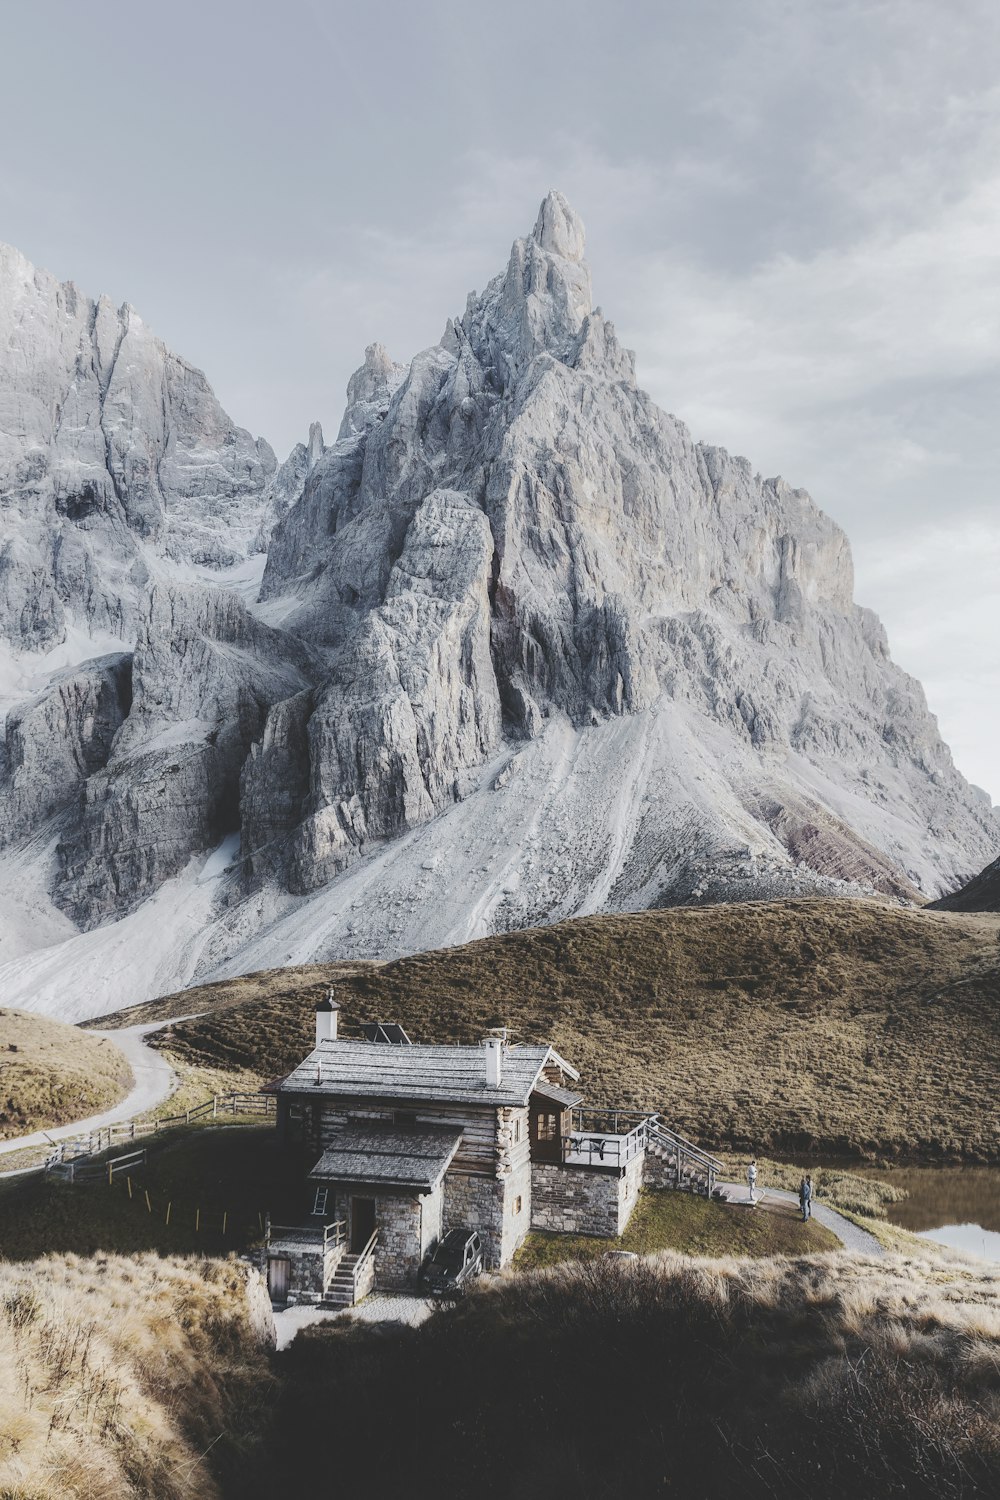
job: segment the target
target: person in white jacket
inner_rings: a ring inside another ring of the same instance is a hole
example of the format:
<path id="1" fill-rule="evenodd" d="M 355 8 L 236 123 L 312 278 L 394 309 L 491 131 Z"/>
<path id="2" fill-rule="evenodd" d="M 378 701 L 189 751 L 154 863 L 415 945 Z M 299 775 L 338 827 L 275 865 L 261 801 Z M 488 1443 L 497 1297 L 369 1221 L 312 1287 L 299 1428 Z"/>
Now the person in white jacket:
<path id="1" fill-rule="evenodd" d="M 757 1168 L 755 1159 L 751 1159 L 747 1171 L 747 1178 L 749 1189 L 749 1198 L 751 1203 L 755 1203 L 756 1199 L 755 1195 L 757 1179 Z"/>

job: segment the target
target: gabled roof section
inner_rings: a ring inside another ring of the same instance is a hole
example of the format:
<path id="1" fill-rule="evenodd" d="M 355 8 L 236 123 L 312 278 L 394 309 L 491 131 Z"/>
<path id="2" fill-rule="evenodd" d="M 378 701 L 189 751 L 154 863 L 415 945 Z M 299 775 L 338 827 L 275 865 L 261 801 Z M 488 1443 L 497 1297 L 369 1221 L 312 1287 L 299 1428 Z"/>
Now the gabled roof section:
<path id="1" fill-rule="evenodd" d="M 555 1102 L 565 1108 L 574 1108 L 584 1101 L 581 1095 L 551 1083 L 546 1078 L 541 1078 L 535 1085 L 532 1091 L 533 1095 Z"/>
<path id="2" fill-rule="evenodd" d="M 312 1180 L 320 1181 L 409 1188 L 419 1192 L 434 1191 L 455 1155 L 462 1138 L 462 1132 L 431 1126 L 401 1127 L 373 1122 L 353 1122 L 339 1131 L 309 1175 Z"/>
<path id="3" fill-rule="evenodd" d="M 282 1083 L 278 1092 L 330 1096 L 346 1099 L 361 1098 L 422 1102 L 459 1102 L 495 1106 L 524 1106 L 545 1066 L 553 1064 L 575 1082 L 580 1075 L 545 1043 L 505 1047 L 500 1088 L 487 1086 L 484 1048 L 478 1045 L 414 1045 L 398 1047 L 350 1039 L 322 1041 Z"/>

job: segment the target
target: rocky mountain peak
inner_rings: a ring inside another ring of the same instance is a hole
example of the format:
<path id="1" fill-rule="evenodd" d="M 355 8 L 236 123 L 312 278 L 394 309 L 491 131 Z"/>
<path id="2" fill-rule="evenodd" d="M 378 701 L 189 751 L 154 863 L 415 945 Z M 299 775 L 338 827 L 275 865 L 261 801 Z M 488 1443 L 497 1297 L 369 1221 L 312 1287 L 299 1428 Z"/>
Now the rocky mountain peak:
<path id="1" fill-rule="evenodd" d="M 698 443 L 636 385 L 632 359 L 593 302 L 581 223 L 558 192 L 549 194 L 503 270 L 404 367 L 373 343 L 350 381 L 338 440 L 327 448 L 317 423 L 270 482 L 259 450 L 224 417 L 205 382 L 131 322 L 36 277 L 20 300 L 0 378 L 7 540 L 0 556 L 0 606 L 38 637 L 62 603 L 91 621 L 119 608 L 115 632 L 135 650 L 86 662 L 12 706 L 0 775 L 9 815 L 0 837 L 20 847 L 33 820 L 46 819 L 59 848 L 41 874 L 61 922 L 141 921 L 150 894 L 163 904 L 216 845 L 239 856 L 186 906 L 183 964 L 265 967 L 289 957 L 383 956 L 582 912 L 741 897 L 878 894 L 901 901 L 936 895 L 999 852 L 1000 823 L 954 767 L 918 684 L 893 664 L 878 618 L 855 604 L 849 542 L 803 489 L 761 477 L 748 460 Z M 255 534 L 268 553 L 259 598 L 249 602 L 190 566 L 241 514 L 277 508 L 281 520 Z M 105 512 L 127 538 L 128 587 L 109 567 Z M 25 1000 L 10 964 L 0 975 L 12 1004 Z M 24 984 L 43 986 L 35 959 Z"/>
<path id="2" fill-rule="evenodd" d="M 405 375 L 405 367 L 395 364 L 382 344 L 377 342 L 367 346 L 363 363 L 349 378 L 347 390 L 347 406 L 338 435 L 338 440 L 367 430 L 385 411 L 392 393 Z"/>
<path id="3" fill-rule="evenodd" d="M 532 234 L 535 241 L 544 249 L 571 261 L 583 262 L 585 250 L 585 232 L 583 222 L 559 191 L 551 190 L 541 204 Z"/>

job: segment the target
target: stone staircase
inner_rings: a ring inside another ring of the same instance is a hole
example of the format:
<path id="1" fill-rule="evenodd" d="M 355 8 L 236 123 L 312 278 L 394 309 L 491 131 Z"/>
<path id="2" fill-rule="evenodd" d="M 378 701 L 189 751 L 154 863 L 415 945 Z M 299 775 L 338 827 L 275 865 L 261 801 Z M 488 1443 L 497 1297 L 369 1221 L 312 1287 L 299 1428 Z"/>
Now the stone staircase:
<path id="1" fill-rule="evenodd" d="M 323 1307 L 340 1309 L 353 1306 L 364 1298 L 374 1286 L 375 1264 L 375 1252 L 378 1235 L 377 1229 L 360 1252 L 342 1255 L 328 1284 L 320 1303 Z"/>
<path id="2" fill-rule="evenodd" d="M 321 1301 L 321 1306 L 331 1308 L 341 1308 L 353 1306 L 355 1301 L 356 1271 L 363 1257 L 359 1254 L 345 1256 L 341 1259 Z"/>
<path id="3" fill-rule="evenodd" d="M 657 1117 L 651 1117 L 647 1127 L 644 1179 L 651 1186 L 667 1187 L 711 1197 L 722 1170 L 722 1164 L 708 1153 L 664 1126 Z"/>

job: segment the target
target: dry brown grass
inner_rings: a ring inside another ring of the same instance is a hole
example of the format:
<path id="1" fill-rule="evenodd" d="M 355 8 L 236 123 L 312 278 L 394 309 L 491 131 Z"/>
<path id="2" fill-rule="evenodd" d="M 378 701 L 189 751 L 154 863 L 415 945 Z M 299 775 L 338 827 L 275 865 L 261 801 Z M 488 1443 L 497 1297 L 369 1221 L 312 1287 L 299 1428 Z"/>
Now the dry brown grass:
<path id="1" fill-rule="evenodd" d="M 247 1500 L 267 1495 L 277 1481 L 303 1495 L 321 1485 L 330 1460 L 323 1417 L 338 1413 L 337 1482 L 377 1494 L 414 1493 L 414 1476 L 433 1475 L 433 1493 L 539 1500 L 560 1491 L 588 1500 L 684 1495 L 685 1500 L 791 1500 L 806 1492 L 815 1500 L 991 1500 L 1000 1490 L 1000 1268 L 944 1267 L 917 1256 L 875 1261 L 840 1254 L 799 1260 L 706 1261 L 667 1254 L 624 1265 L 602 1260 L 494 1281 L 418 1330 L 376 1330 L 360 1326 L 308 1330 L 293 1344 L 270 1456 Z"/>
<path id="2" fill-rule="evenodd" d="M 221 1493 L 218 1480 L 242 1470 L 272 1391 L 268 1363 L 258 1340 L 245 1269 L 236 1262 L 165 1260 L 152 1256 L 80 1258 L 72 1255 L 16 1265 L 0 1262 L 0 1495 L 16 1500 L 211 1500 Z"/>
<path id="3" fill-rule="evenodd" d="M 250 1069 L 268 1077 L 289 1071 L 311 1045 L 314 1004 L 330 981 L 337 984 L 347 1035 L 369 1018 L 400 1020 L 415 1040 L 476 1040 L 488 1026 L 506 1022 L 517 1039 L 549 1039 L 582 1070 L 588 1100 L 660 1109 L 672 1124 L 707 1144 L 774 1155 L 801 1150 L 934 1160 L 997 1161 L 1000 1152 L 1000 951 L 998 918 L 904 910 L 868 902 L 808 900 L 683 909 L 581 919 L 377 965 L 319 965 L 271 972 L 191 991 L 122 1015 L 122 1022 L 206 1007 L 211 1013 L 171 1029 L 157 1043 L 199 1065 Z"/>
<path id="4" fill-rule="evenodd" d="M 0 1009 L 0 1138 L 6 1138 L 85 1118 L 118 1102 L 132 1086 L 132 1073 L 125 1058 L 112 1042 L 48 1018 L 9 1009 Z"/>

